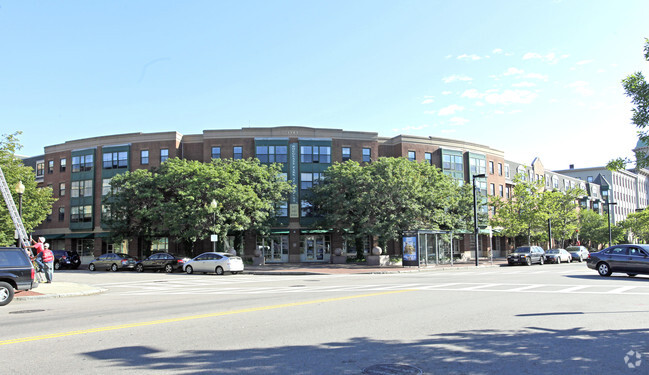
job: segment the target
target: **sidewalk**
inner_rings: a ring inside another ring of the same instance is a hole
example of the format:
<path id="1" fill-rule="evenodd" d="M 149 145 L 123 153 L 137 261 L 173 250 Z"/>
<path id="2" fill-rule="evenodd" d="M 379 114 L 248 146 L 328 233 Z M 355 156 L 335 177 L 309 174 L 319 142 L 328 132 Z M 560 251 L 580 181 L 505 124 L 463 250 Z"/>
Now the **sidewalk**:
<path id="1" fill-rule="evenodd" d="M 243 274 L 256 275 L 321 275 L 344 274 L 385 274 L 439 271 L 466 270 L 475 268 L 475 262 L 463 262 L 459 263 L 413 267 L 391 266 L 384 267 L 368 266 L 364 263 L 332 264 L 300 263 L 293 264 L 285 263 L 271 263 L 259 266 L 246 266 Z M 45 298 L 54 298 L 93 295 L 107 291 L 107 289 L 84 284 L 54 281 L 52 284 L 42 283 L 36 288 L 29 291 L 17 291 L 14 300 L 29 300 Z M 480 259 L 479 268 L 498 267 L 508 264 L 505 259 L 494 259 L 493 263 L 486 259 Z M 81 265 L 82 269 L 88 268 Z"/>

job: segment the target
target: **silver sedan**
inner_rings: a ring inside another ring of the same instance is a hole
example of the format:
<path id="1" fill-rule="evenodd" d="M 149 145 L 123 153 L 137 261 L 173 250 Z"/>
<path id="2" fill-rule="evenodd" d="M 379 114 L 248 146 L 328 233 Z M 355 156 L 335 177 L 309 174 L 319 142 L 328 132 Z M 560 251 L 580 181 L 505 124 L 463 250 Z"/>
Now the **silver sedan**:
<path id="1" fill-rule="evenodd" d="M 183 265 L 183 269 L 187 274 L 191 274 L 195 272 L 211 273 L 215 273 L 218 275 L 222 275 L 226 272 L 230 272 L 233 274 L 243 271 L 244 265 L 241 257 L 229 253 L 213 252 L 206 252 L 190 260 Z"/>
<path id="2" fill-rule="evenodd" d="M 567 250 L 563 249 L 550 249 L 545 252 L 546 260 L 549 263 L 555 263 L 559 264 L 562 262 L 570 263 L 572 260 L 572 256 Z"/>

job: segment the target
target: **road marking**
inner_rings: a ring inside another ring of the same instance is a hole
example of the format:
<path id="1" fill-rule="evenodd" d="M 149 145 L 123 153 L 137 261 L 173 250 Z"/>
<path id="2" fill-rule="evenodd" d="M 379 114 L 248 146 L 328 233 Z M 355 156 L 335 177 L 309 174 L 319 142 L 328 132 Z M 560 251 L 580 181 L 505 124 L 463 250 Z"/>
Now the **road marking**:
<path id="1" fill-rule="evenodd" d="M 570 293 L 583 289 L 590 287 L 589 285 L 584 285 L 580 286 L 575 286 L 557 291 L 559 293 Z"/>
<path id="2" fill-rule="evenodd" d="M 634 289 L 638 286 L 626 286 L 624 287 L 620 287 L 607 292 L 608 293 L 613 294 L 617 294 L 622 293 L 629 290 Z"/>
<path id="3" fill-rule="evenodd" d="M 483 288 L 487 288 L 500 285 L 504 285 L 502 284 L 482 284 L 484 285 L 479 285 L 471 287 L 463 288 L 462 288 L 459 290 L 468 291 L 475 290 Z"/>
<path id="4" fill-rule="evenodd" d="M 414 289 L 402 289 L 404 290 L 388 291 L 351 296 L 338 297 L 299 302 L 265 306 L 213 313 L 187 316 L 175 318 L 157 320 L 111 326 L 101 327 L 82 330 L 64 332 L 35 336 L 4 340 L 0 340 L 0 346 L 7 345 L 71 336 L 110 331 L 141 327 L 173 323 L 201 319 L 225 316 L 246 313 L 293 307 L 355 299 L 387 295 L 399 293 L 415 291 Z"/>

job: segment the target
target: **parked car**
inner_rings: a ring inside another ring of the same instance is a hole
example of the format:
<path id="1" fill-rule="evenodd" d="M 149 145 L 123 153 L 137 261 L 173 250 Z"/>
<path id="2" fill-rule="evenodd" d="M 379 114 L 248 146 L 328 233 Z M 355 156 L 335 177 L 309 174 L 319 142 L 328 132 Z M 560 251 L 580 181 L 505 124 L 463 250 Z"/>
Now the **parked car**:
<path id="1" fill-rule="evenodd" d="M 534 263 L 544 264 L 545 256 L 544 250 L 538 246 L 523 246 L 515 249 L 512 253 L 508 255 L 507 260 L 509 265 L 520 264 L 525 264 L 529 266 Z"/>
<path id="2" fill-rule="evenodd" d="M 35 270 L 27 254 L 23 249 L 17 248 L 2 247 L 0 250 L 0 307 L 9 304 L 13 299 L 16 290 L 29 290 L 38 286 L 38 282 L 35 279 Z"/>
<path id="3" fill-rule="evenodd" d="M 72 269 L 76 269 L 80 266 L 81 262 L 79 255 L 76 251 L 56 250 L 52 250 L 55 258 L 54 263 L 54 269 L 57 270 L 64 268 Z"/>
<path id="4" fill-rule="evenodd" d="M 609 276 L 614 272 L 627 273 L 628 276 L 633 277 L 639 274 L 649 274 L 649 245 L 620 244 L 609 247 L 599 252 L 591 253 L 587 263 L 588 268 L 597 270 L 600 276 Z"/>
<path id="5" fill-rule="evenodd" d="M 121 253 L 106 253 L 96 258 L 89 263 L 89 270 L 94 271 L 98 269 L 110 270 L 116 272 L 119 270 L 134 270 L 137 259 L 132 256 L 127 254 Z"/>
<path id="6" fill-rule="evenodd" d="M 162 271 L 163 270 L 168 273 L 171 273 L 175 271 L 181 270 L 185 262 L 189 260 L 189 258 L 183 258 L 167 253 L 155 253 L 143 260 L 137 262 L 134 269 L 138 272 L 143 272 L 146 270 Z"/>
<path id="7" fill-rule="evenodd" d="M 545 251 L 545 261 L 549 263 L 555 263 L 559 264 L 562 262 L 570 263 L 572 260 L 572 256 L 567 250 L 563 249 L 552 249 Z"/>
<path id="8" fill-rule="evenodd" d="M 573 260 L 577 260 L 581 262 L 588 259 L 590 254 L 587 248 L 583 246 L 570 246 L 565 249 L 570 253 L 571 253 Z"/>
<path id="9" fill-rule="evenodd" d="M 183 265 L 183 270 L 188 274 L 192 274 L 193 272 L 214 273 L 218 275 L 222 275 L 226 272 L 231 272 L 233 275 L 243 271 L 244 265 L 241 257 L 229 253 L 215 252 L 206 252 L 190 260 Z"/>

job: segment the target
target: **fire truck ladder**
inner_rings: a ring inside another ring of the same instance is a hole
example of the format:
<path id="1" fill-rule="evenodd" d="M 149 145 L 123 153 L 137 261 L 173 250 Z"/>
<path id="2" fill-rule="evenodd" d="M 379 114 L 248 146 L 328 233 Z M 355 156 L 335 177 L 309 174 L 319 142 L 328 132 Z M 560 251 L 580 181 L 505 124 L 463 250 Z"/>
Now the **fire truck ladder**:
<path id="1" fill-rule="evenodd" d="M 1 167 L 0 168 L 0 191 L 1 191 L 18 236 L 20 246 L 24 248 L 30 254 L 34 255 L 28 247 L 31 243 L 28 235 L 25 229 L 21 218 L 17 210 L 12 196 Z M 36 273 L 38 282 L 44 282 L 45 280 L 44 275 L 40 272 Z M 33 260 L 32 261 L 32 265 L 35 269 L 39 269 Z"/>

